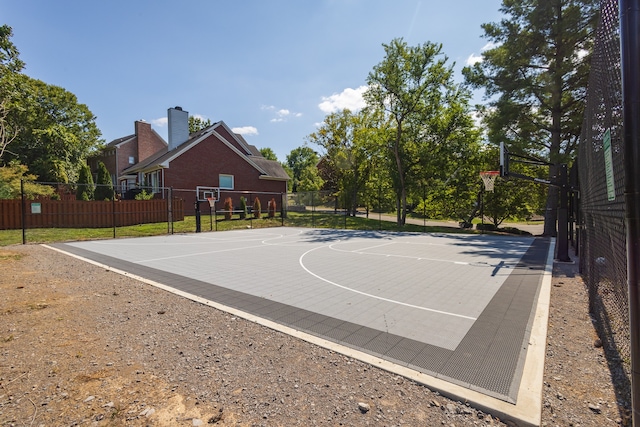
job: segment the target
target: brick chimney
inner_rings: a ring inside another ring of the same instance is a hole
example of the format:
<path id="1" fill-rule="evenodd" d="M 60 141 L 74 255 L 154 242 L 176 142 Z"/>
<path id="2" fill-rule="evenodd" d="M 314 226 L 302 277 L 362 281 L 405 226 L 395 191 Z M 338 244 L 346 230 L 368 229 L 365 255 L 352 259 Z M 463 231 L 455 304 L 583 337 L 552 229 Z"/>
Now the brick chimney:
<path id="1" fill-rule="evenodd" d="M 176 107 L 168 109 L 168 149 L 170 151 L 189 139 L 188 116 L 188 112 L 183 110 L 181 107 L 177 106 Z"/>
<path id="2" fill-rule="evenodd" d="M 146 122 L 142 120 L 135 121 L 135 133 L 137 137 L 137 162 L 140 162 L 154 154 L 156 150 L 153 144 L 153 132 L 152 134 L 151 124 Z"/>

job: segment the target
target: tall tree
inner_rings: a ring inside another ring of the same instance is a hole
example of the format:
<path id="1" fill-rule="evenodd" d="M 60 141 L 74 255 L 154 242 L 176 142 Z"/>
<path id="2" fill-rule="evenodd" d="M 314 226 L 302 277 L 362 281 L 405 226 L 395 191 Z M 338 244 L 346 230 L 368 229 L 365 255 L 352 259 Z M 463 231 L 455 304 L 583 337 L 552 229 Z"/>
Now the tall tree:
<path id="1" fill-rule="evenodd" d="M 600 2 L 596 0 L 503 0 L 500 10 L 507 17 L 500 22 L 481 25 L 486 37 L 495 47 L 484 52 L 482 61 L 464 69 L 466 81 L 476 88 L 484 88 L 488 104 L 484 110 L 489 139 L 494 143 L 507 142 L 512 152 L 544 156 L 553 164 L 570 163 L 574 157 L 581 127 L 592 46 Z M 557 188 L 549 187 L 546 206 L 544 234 L 555 235 L 559 194 Z M 555 166 L 549 169 L 549 179 L 557 174 Z"/>
<path id="2" fill-rule="evenodd" d="M 194 116 L 188 116 L 188 126 L 190 134 L 197 132 L 208 127 L 212 125 L 211 119 L 204 119 L 200 117 Z"/>
<path id="3" fill-rule="evenodd" d="M 8 89 L 15 95 L 10 103 L 7 121 L 19 129 L 18 135 L 12 143 L 10 151 L 6 152 L 3 161 L 7 162 L 14 159 L 28 166 L 30 172 L 38 176 L 40 181 L 57 182 L 75 181 L 78 166 L 100 143 L 100 132 L 95 123 L 95 117 L 85 104 L 79 104 L 75 95 L 58 86 L 50 85 L 22 74 L 15 74 Z"/>
<path id="4" fill-rule="evenodd" d="M 2 154 L 0 158 L 0 165 L 4 165 L 17 161 L 27 166 L 30 173 L 37 175 L 39 180 L 62 182 L 76 179 L 77 167 L 100 143 L 100 132 L 95 123 L 95 117 L 84 104 L 79 104 L 75 95 L 60 87 L 50 85 L 20 73 L 25 64 L 18 58 L 18 51 L 10 40 L 12 33 L 11 28 L 5 25 L 0 28 L 0 97 L 2 105 L 0 109 Z"/>
<path id="5" fill-rule="evenodd" d="M 25 65 L 23 61 L 19 59 L 19 52 L 17 48 L 11 40 L 13 33 L 12 27 L 3 24 L 0 28 L 0 77 L 6 73 L 17 73 L 21 72 Z"/>
<path id="6" fill-rule="evenodd" d="M 303 179 L 309 180 L 310 175 L 311 176 L 317 175 L 317 164 L 319 159 L 318 155 L 314 150 L 307 146 L 294 148 L 287 157 L 286 160 L 287 165 L 292 172 L 292 192 L 303 191 L 299 186 Z"/>
<path id="7" fill-rule="evenodd" d="M 18 136 L 19 128 L 16 123 L 10 123 L 7 119 L 15 95 L 12 89 L 15 85 L 10 83 L 13 76 L 24 68 L 24 62 L 19 59 L 19 51 L 10 39 L 13 35 L 12 28 L 7 25 L 0 26 L 0 162 L 9 144 Z"/>
<path id="8" fill-rule="evenodd" d="M 259 150 L 262 156 L 269 160 L 278 161 L 277 157 L 275 153 L 272 149 L 268 147 L 263 147 L 265 148 L 260 148 Z"/>
<path id="9" fill-rule="evenodd" d="M 375 144 L 376 125 L 371 119 L 371 115 L 364 111 L 354 113 L 346 109 L 326 116 L 324 122 L 317 131 L 308 136 L 308 141 L 319 145 L 324 149 L 323 166 L 325 172 L 330 172 L 332 182 L 336 188 L 331 189 L 338 193 L 341 193 L 348 202 L 348 207 L 351 215 L 355 216 L 359 201 L 359 196 L 364 196 L 364 192 L 372 167 L 371 159 Z"/>
<path id="10" fill-rule="evenodd" d="M 466 127 L 470 123 L 452 119 L 445 128 L 440 122 L 441 116 L 453 108 L 469 116 L 468 105 L 469 93 L 453 82 L 453 67 L 447 64 L 448 59 L 442 52 L 442 44 L 426 43 L 413 47 L 409 46 L 401 39 L 394 39 L 390 44 L 384 45 L 385 57 L 369 74 L 367 79 L 368 89 L 364 95 L 368 107 L 383 112 L 387 120 L 387 130 L 388 134 L 385 144 L 390 161 L 391 175 L 396 193 L 397 225 L 404 225 L 406 220 L 407 196 L 411 185 L 416 183 L 419 175 L 424 173 L 424 168 L 428 167 L 430 172 L 434 171 L 430 160 L 439 160 L 434 155 L 440 145 L 447 142 L 441 132 L 453 132 L 460 126 Z"/>

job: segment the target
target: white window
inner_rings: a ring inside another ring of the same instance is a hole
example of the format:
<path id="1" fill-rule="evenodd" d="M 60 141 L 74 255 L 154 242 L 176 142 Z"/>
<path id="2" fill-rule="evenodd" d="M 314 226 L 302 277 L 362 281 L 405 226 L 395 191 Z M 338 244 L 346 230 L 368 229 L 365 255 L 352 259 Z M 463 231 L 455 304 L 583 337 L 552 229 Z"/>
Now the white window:
<path id="1" fill-rule="evenodd" d="M 223 189 L 232 190 L 234 189 L 234 175 L 220 174 L 219 177 L 219 188 Z"/>
<path id="2" fill-rule="evenodd" d="M 131 165 L 135 164 L 135 158 L 133 156 L 129 156 L 129 164 Z"/>
<path id="3" fill-rule="evenodd" d="M 145 175 L 145 183 L 149 188 L 145 189 L 149 192 L 150 191 L 154 193 L 160 193 L 161 175 L 161 171 L 155 171 Z"/>

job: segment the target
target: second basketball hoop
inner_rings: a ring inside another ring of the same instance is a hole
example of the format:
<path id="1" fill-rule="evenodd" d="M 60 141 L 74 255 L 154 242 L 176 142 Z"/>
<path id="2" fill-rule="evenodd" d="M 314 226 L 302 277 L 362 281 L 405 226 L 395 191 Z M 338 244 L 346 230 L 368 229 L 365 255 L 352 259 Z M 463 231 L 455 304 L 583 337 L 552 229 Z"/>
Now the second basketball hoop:
<path id="1" fill-rule="evenodd" d="M 498 171 L 484 171 L 479 174 L 484 183 L 484 187 L 486 191 L 493 192 L 494 188 L 494 184 L 496 179 L 500 174 L 500 172 Z"/>

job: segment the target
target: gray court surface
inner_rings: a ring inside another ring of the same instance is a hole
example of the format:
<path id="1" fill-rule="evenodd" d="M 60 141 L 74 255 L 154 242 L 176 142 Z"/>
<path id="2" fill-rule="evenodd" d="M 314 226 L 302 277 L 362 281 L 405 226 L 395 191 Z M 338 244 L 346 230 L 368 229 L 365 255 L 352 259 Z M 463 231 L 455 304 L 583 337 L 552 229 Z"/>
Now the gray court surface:
<path id="1" fill-rule="evenodd" d="M 545 238 L 450 234 L 423 234 L 323 229 L 272 228 L 55 244 L 55 248 L 66 252 L 274 322 L 413 370 L 512 404 L 517 403 L 538 295 L 549 257 L 550 240 Z"/>

